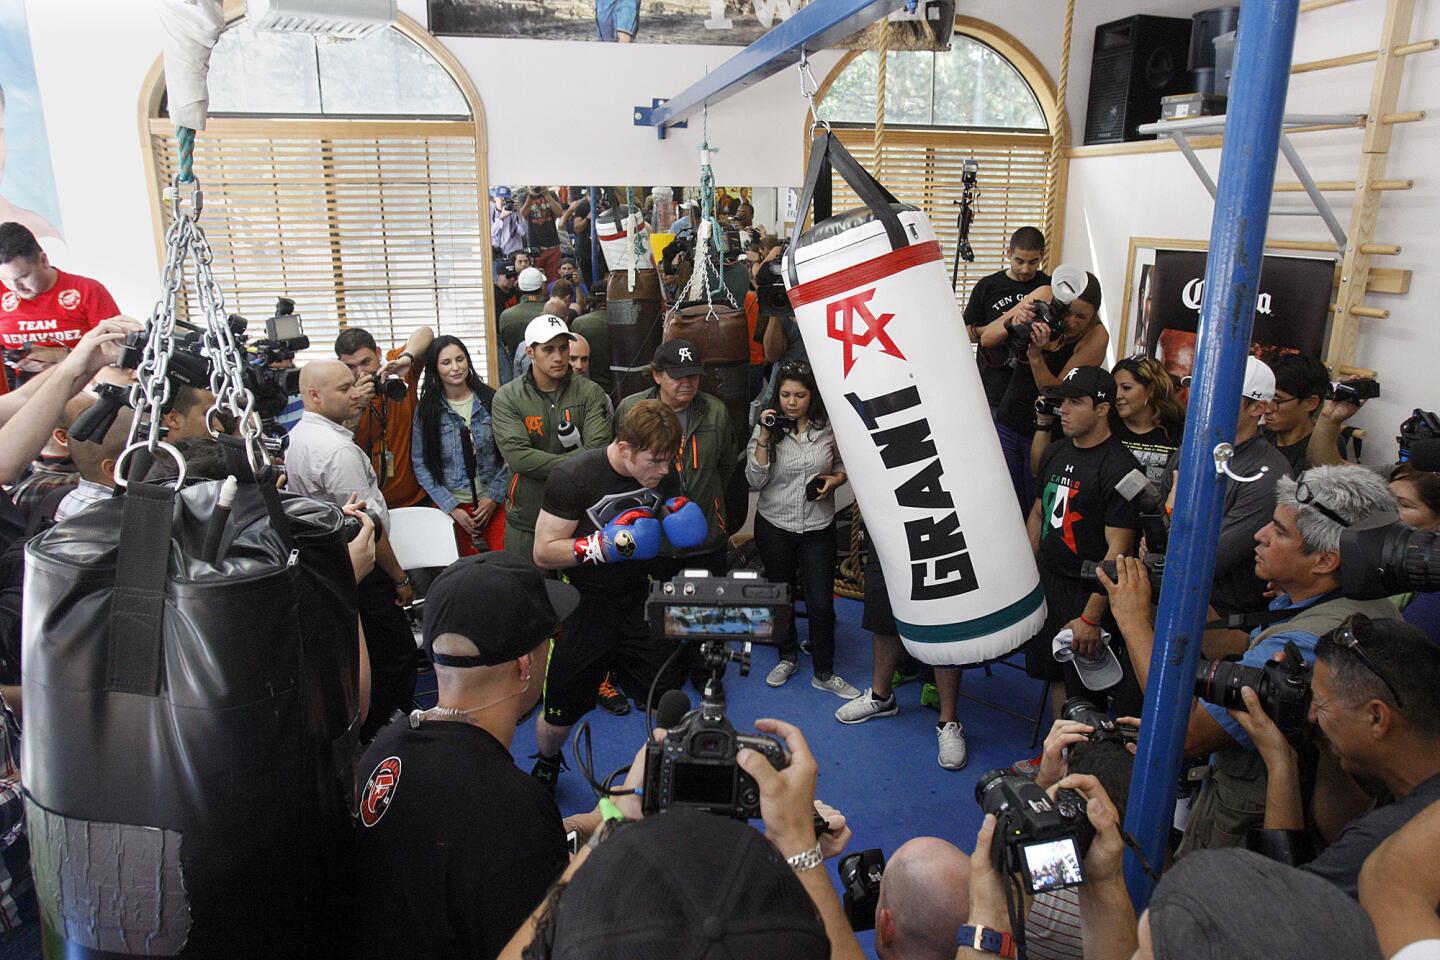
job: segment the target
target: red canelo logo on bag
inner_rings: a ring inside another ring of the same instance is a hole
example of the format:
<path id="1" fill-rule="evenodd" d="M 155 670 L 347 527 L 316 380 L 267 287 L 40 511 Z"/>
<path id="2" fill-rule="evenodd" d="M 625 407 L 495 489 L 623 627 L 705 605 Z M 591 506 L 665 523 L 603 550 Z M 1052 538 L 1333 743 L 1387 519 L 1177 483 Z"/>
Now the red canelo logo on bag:
<path id="1" fill-rule="evenodd" d="M 895 315 L 891 313 L 885 313 L 877 317 L 872 314 L 866 305 L 875 293 L 875 288 L 836 300 L 827 305 L 827 333 L 829 337 L 841 341 L 844 346 L 844 375 L 848 375 L 854 363 L 854 347 L 864 348 L 874 341 L 879 341 L 882 352 L 900 359 L 906 359 L 884 329 L 886 325 Z M 856 316 L 866 325 L 863 334 L 855 329 Z M 843 320 L 836 320 L 843 311 Z"/>
<path id="2" fill-rule="evenodd" d="M 359 817 L 364 827 L 373 827 L 377 825 L 392 801 L 400 778 L 401 762 L 397 756 L 392 756 L 380 762 L 370 776 L 366 784 L 360 804 Z"/>

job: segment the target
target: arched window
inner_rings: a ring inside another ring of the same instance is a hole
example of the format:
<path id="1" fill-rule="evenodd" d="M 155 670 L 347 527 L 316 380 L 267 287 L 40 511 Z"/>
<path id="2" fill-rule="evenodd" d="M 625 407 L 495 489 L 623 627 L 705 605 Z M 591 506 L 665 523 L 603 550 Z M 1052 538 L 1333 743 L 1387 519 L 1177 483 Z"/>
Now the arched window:
<path id="1" fill-rule="evenodd" d="M 960 16 L 949 51 L 892 51 L 887 54 L 885 124 L 880 157 L 875 155 L 875 126 L 879 60 L 876 51 L 855 52 L 844 57 L 821 86 L 818 114 L 833 126 L 842 141 L 901 200 L 925 210 L 949 258 L 954 258 L 963 161 L 973 159 L 979 163 L 979 195 L 969 239 L 977 258 L 974 263 L 961 262 L 956 288 L 962 305 L 977 279 L 1002 267 L 1004 248 L 1015 229 L 1028 225 L 1045 229 L 1050 220 L 1051 181 L 1059 172 L 1052 158 L 1052 130 L 1057 118 L 1054 89 L 1039 63 L 1007 34 L 980 22 Z M 860 202 L 837 176 L 834 184 L 836 209 Z"/>
<path id="2" fill-rule="evenodd" d="M 204 191 L 203 226 L 214 250 L 216 274 L 230 310 L 247 316 L 255 326 L 271 314 L 278 295 L 293 298 L 312 344 L 309 356 L 329 356 L 336 332 L 348 325 L 369 329 L 383 347 L 400 345 L 422 323 L 466 339 L 478 363 L 489 361 L 486 314 L 491 286 L 486 192 L 484 188 L 484 125 L 479 100 L 464 73 L 414 22 L 402 17 L 395 26 L 359 41 L 331 42 L 301 34 L 259 32 L 238 21 L 223 33 L 212 54 L 210 120 L 196 138 L 195 169 Z M 176 175 L 176 145 L 164 98 L 163 75 L 157 65 L 148 82 L 143 105 L 158 235 L 162 237 L 170 212 L 157 195 Z"/>

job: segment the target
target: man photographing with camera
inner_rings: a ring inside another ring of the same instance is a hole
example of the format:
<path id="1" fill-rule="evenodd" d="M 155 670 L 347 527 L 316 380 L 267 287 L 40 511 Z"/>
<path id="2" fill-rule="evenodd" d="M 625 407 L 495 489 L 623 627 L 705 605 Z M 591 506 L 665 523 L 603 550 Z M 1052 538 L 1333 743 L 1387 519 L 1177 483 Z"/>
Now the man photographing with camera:
<path id="1" fill-rule="evenodd" d="M 534 264 L 543 271 L 547 282 L 552 282 L 559 278 L 561 257 L 561 244 L 557 222 L 564 212 L 564 208 L 553 191 L 543 186 L 531 186 L 528 190 L 520 206 L 519 213 L 525 219 L 528 229 L 528 247 L 538 250 Z"/>
<path id="2" fill-rule="evenodd" d="M 403 348 L 389 351 L 383 363 L 376 342 L 370 332 L 357 327 L 348 327 L 337 337 L 334 347 L 338 359 L 351 370 L 358 388 L 361 409 L 354 430 L 354 442 L 365 452 L 380 483 L 386 506 L 390 509 L 415 506 L 425 502 L 425 494 L 415 476 L 410 454 L 412 427 L 424 357 L 434 339 L 434 330 L 422 325 L 410 337 Z"/>

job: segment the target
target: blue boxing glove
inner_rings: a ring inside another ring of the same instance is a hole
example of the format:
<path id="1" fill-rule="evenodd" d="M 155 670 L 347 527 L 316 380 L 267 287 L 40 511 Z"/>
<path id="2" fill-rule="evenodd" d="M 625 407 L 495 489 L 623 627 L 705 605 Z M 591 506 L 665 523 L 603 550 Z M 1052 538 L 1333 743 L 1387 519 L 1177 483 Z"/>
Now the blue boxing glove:
<path id="1" fill-rule="evenodd" d="M 595 564 L 633 560 L 649 560 L 657 556 L 661 545 L 661 524 L 649 510 L 635 508 L 624 512 L 613 519 L 601 530 L 573 541 L 574 556 L 579 564 Z"/>
<path id="2" fill-rule="evenodd" d="M 687 497 L 679 496 L 666 501 L 665 506 L 666 513 L 662 521 L 664 534 L 669 543 L 677 549 L 687 549 L 700 546 L 706 541 L 709 533 L 708 521 L 699 505 Z"/>

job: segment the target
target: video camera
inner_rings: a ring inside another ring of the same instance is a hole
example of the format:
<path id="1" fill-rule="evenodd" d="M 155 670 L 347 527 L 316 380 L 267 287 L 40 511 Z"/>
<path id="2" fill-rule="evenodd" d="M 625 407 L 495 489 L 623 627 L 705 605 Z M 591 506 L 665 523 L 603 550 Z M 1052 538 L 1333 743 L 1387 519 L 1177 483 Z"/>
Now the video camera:
<path id="1" fill-rule="evenodd" d="M 1069 698 L 1062 707 L 1061 714 L 1063 719 L 1086 724 L 1093 728 L 1087 739 L 1091 742 L 1113 742 L 1121 745 L 1138 742 L 1139 728 L 1132 725 L 1119 723 L 1103 712 L 1091 701 L 1081 698 Z"/>
<path id="2" fill-rule="evenodd" d="M 1269 661 L 1259 668 L 1227 660 L 1200 660 L 1196 666 L 1195 695 L 1202 700 L 1229 709 L 1246 710 L 1240 689 L 1247 686 L 1255 691 L 1264 710 L 1292 743 L 1301 739 L 1307 719 L 1311 700 L 1311 665 L 1307 664 L 1294 641 L 1286 643 L 1284 661 Z"/>
<path id="3" fill-rule="evenodd" d="M 239 314 L 231 314 L 228 319 L 239 343 L 243 346 L 247 354 L 245 373 L 246 386 L 250 389 L 256 400 L 256 411 L 263 421 L 272 420 L 284 410 L 290 396 L 298 394 L 300 371 L 295 368 L 276 368 L 272 365 L 293 360 L 298 352 L 310 348 L 310 340 L 304 335 L 300 315 L 294 313 L 294 301 L 288 298 L 278 297 L 273 315 L 265 320 L 265 337 L 247 343 L 248 320 Z"/>
<path id="4" fill-rule="evenodd" d="M 203 331 L 191 324 L 177 320 L 174 347 L 166 368 L 166 376 L 170 383 L 170 404 L 176 391 L 181 385 L 204 390 L 210 387 L 211 361 L 203 351 Z M 131 387 L 101 382 L 93 389 L 98 399 L 77 418 L 68 431 L 70 439 L 81 442 L 102 442 L 123 407 L 131 405 Z M 132 370 L 140 367 L 149 339 L 146 329 L 129 333 L 122 342 L 119 357 L 114 366 Z M 155 412 L 157 416 L 164 414 L 163 410 Z"/>
<path id="5" fill-rule="evenodd" d="M 1011 321 L 1004 326 L 1007 332 L 1006 348 L 1017 361 L 1023 360 L 1030 345 L 1034 324 L 1041 323 L 1046 324 L 1057 338 L 1063 333 L 1070 305 L 1088 286 L 1089 279 L 1086 271 L 1071 265 L 1060 265 L 1051 278 L 1052 299 L 1048 301 L 1034 300 L 1035 315 L 1032 320 Z"/>
<path id="6" fill-rule="evenodd" d="M 1062 788 L 1054 801 L 1030 779 L 1012 774 L 1008 769 L 987 771 L 976 783 L 976 798 L 984 813 L 996 815 L 996 823 L 991 850 L 996 869 L 1004 877 L 1022 873 L 1032 893 L 1041 893 L 1085 883 L 1082 863 L 1095 834 L 1087 816 L 1085 799 L 1075 791 Z"/>
<path id="7" fill-rule="evenodd" d="M 1336 400 L 1344 402 L 1361 402 L 1380 397 L 1380 385 L 1375 379 L 1367 378 L 1350 380 L 1329 382 L 1326 386 L 1323 396 L 1325 400 Z"/>
<path id="8" fill-rule="evenodd" d="M 759 421 L 762 426 L 769 430 L 789 433 L 795 431 L 798 426 L 798 418 L 786 416 L 773 412 L 768 411 L 761 414 Z"/>
<path id="9" fill-rule="evenodd" d="M 1168 515 L 1165 510 L 1165 498 L 1140 469 L 1131 469 L 1114 487 L 1115 491 L 1139 509 L 1141 527 L 1145 539 L 1146 553 L 1140 558 L 1146 568 L 1153 591 L 1159 591 L 1163 578 L 1169 530 Z M 1103 570 L 1112 581 L 1117 580 L 1117 565 L 1114 559 L 1101 562 L 1087 561 L 1081 562 L 1080 579 L 1098 583 L 1097 570 Z"/>
<path id="10" fill-rule="evenodd" d="M 1352 599 L 1373 599 L 1411 592 L 1434 592 L 1440 589 L 1440 533 L 1406 526 L 1394 513 L 1386 512 L 1365 519 L 1342 531 L 1340 549 L 1340 588 L 1343 595 Z"/>
<path id="11" fill-rule="evenodd" d="M 755 278 L 755 288 L 758 305 L 759 316 L 786 318 L 794 317 L 795 313 L 784 284 L 784 261 L 790 240 L 786 239 L 781 241 L 779 252 L 769 261 L 760 265 Z"/>
<path id="12" fill-rule="evenodd" d="M 669 582 L 653 582 L 647 604 L 647 619 L 654 634 L 676 641 L 700 641 L 702 657 L 710 674 L 703 692 L 701 705 L 668 726 L 664 741 L 647 741 L 642 806 L 648 816 L 676 806 L 748 820 L 760 816 L 758 785 L 737 763 L 738 750 L 747 748 L 763 754 L 777 770 L 789 763 L 784 747 L 774 736 L 739 734 L 725 715 L 723 677 L 727 662 L 738 662 L 742 677 L 749 673 L 751 641 L 777 644 L 788 628 L 791 609 L 788 585 L 768 583 L 749 571 L 738 571 L 720 578 L 702 571 L 686 570 Z M 740 650 L 729 648 L 729 640 L 743 640 Z"/>
<path id="13" fill-rule="evenodd" d="M 1430 472 L 1440 471 L 1440 418 L 1434 413 L 1415 408 L 1410 418 L 1403 422 L 1396 440 L 1399 448 L 1398 461 L 1411 464 L 1415 469 Z"/>

